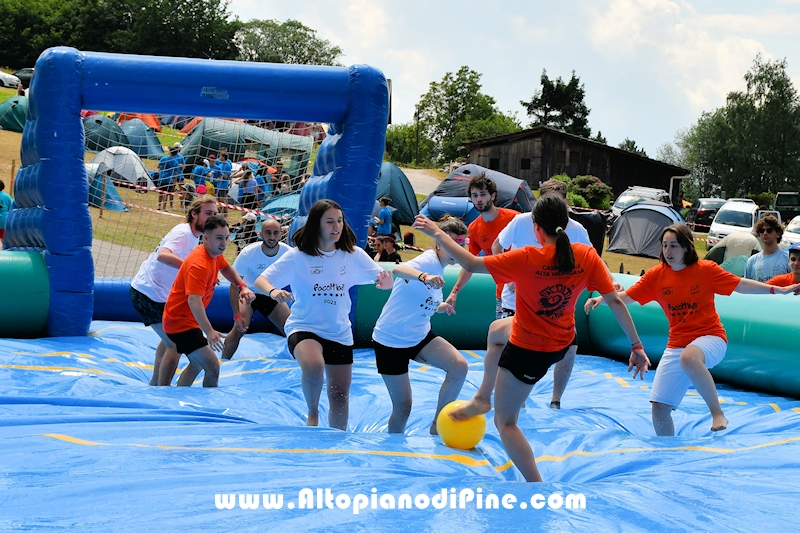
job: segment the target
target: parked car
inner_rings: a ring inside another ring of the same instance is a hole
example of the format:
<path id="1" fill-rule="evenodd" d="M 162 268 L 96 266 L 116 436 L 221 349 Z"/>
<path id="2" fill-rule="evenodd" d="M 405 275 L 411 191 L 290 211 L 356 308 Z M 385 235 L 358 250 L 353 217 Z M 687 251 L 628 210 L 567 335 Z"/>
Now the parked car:
<path id="1" fill-rule="evenodd" d="M 21 82 L 20 78 L 12 74 L 10 74 L 0 71 L 0 87 L 7 87 L 16 89 Z"/>
<path id="2" fill-rule="evenodd" d="M 740 231 L 753 233 L 756 222 L 761 218 L 767 215 L 771 215 L 781 221 L 781 215 L 778 211 L 760 210 L 753 200 L 740 198 L 728 199 L 723 206 L 719 208 L 711 225 L 706 241 L 706 249 L 709 250 L 723 238 L 732 233 Z"/>
<path id="3" fill-rule="evenodd" d="M 718 198 L 698 198 L 691 206 L 686 213 L 685 217 L 687 225 L 694 231 L 707 233 L 714 218 L 719 208 L 725 204 L 726 200 Z"/>
<path id="4" fill-rule="evenodd" d="M 784 221 L 790 221 L 800 213 L 800 193 L 796 192 L 778 192 L 775 200 L 774 209 L 780 212 Z"/>
<path id="5" fill-rule="evenodd" d="M 785 228 L 780 244 L 780 247 L 785 249 L 792 245 L 800 241 L 800 217 L 794 217 Z"/>
<path id="6" fill-rule="evenodd" d="M 612 220 L 616 219 L 624 209 L 644 200 L 657 200 L 671 205 L 672 201 L 668 193 L 661 189 L 635 186 L 630 187 L 619 196 L 611 207 L 612 216 Z"/>
<path id="7" fill-rule="evenodd" d="M 24 88 L 29 88 L 32 78 L 34 74 L 34 68 L 24 68 L 16 71 L 14 74 L 22 83 Z"/>

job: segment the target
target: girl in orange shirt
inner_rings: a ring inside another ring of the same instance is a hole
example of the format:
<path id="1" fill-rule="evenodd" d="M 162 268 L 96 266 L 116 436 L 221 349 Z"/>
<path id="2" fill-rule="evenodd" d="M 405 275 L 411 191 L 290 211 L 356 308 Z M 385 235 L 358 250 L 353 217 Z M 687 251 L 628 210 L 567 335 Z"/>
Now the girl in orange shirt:
<path id="1" fill-rule="evenodd" d="M 564 230 L 568 222 L 567 208 L 563 200 L 553 195 L 546 195 L 535 204 L 532 215 L 535 234 L 543 248 L 529 246 L 494 256 L 476 257 L 460 247 L 433 222 L 421 215 L 416 218 L 414 227 L 433 237 L 469 272 L 490 273 L 498 284 L 514 282 L 517 288 L 517 311 L 513 319 L 510 338 L 500 358 L 495 390 L 495 422 L 506 451 L 527 481 L 542 481 L 529 443 L 517 425 L 519 412 L 535 383 L 545 375 L 549 367 L 563 358 L 574 338 L 574 316 L 576 301 L 583 289 L 590 285 L 602 293 L 632 345 L 630 364 L 643 376 L 650 364 L 627 309 L 614 290 L 609 274 L 593 247 L 580 244 L 571 244 Z"/>
<path id="2" fill-rule="evenodd" d="M 669 322 L 669 335 L 667 347 L 660 361 L 651 391 L 652 418 L 656 435 L 671 436 L 675 433 L 671 411 L 677 408 L 691 383 L 705 401 L 712 415 L 711 432 L 726 429 L 728 422 L 721 408 L 713 379 L 709 370 L 724 359 L 727 346 L 727 338 L 714 304 L 714 294 L 728 295 L 735 291 L 748 294 L 787 293 L 800 291 L 800 284 L 779 288 L 728 273 L 712 261 L 700 260 L 695 249 L 691 230 L 684 224 L 674 224 L 664 229 L 661 236 L 662 245 L 659 265 L 650 269 L 635 285 L 618 294 L 626 305 L 637 302 L 643 305 L 650 301 L 656 301 L 663 309 Z M 601 303 L 599 298 L 590 298 L 584 306 L 587 313 Z"/>

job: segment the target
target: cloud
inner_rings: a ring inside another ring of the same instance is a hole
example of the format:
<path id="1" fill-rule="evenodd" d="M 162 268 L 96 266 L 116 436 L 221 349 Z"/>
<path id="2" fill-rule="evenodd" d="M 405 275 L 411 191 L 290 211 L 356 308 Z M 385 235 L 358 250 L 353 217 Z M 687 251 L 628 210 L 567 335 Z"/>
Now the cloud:
<path id="1" fill-rule="evenodd" d="M 354 38 L 351 42 L 360 48 L 368 48 L 382 45 L 389 34 L 387 26 L 390 19 L 386 12 L 378 3 L 371 0 L 352 0 L 340 3 L 339 10 L 342 15 L 343 21 L 349 35 Z"/>

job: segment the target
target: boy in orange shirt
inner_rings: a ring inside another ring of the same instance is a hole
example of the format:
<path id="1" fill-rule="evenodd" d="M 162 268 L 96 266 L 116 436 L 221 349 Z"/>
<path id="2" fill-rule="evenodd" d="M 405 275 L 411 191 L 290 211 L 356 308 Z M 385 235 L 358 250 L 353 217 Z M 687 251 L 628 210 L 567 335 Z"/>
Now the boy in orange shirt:
<path id="1" fill-rule="evenodd" d="M 240 289 L 240 301 L 249 303 L 256 297 L 223 256 L 228 243 L 229 231 L 226 219 L 218 214 L 207 219 L 204 228 L 204 240 L 187 257 L 181 265 L 165 305 L 162 321 L 164 331 L 175 344 L 179 354 L 186 354 L 190 362 L 178 381 L 178 386 L 190 386 L 196 376 L 201 370 L 205 371 L 203 387 L 217 387 L 220 366 L 215 352 L 223 350 L 223 335 L 212 327 L 205 310 L 213 295 L 214 289 L 218 282 L 218 273 L 222 272 L 223 276 Z M 244 327 L 241 313 L 233 317 L 238 327 Z"/>
<path id="2" fill-rule="evenodd" d="M 789 247 L 787 250 L 789 254 L 788 265 L 791 272 L 787 274 L 778 275 L 766 282 L 768 285 L 781 286 L 789 286 L 794 284 L 800 282 L 800 242 L 798 242 Z"/>

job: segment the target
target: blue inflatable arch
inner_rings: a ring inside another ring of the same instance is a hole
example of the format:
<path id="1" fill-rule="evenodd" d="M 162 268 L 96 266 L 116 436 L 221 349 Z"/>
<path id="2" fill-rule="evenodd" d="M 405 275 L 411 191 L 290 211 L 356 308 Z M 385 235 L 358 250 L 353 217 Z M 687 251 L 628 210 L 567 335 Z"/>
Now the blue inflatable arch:
<path id="1" fill-rule="evenodd" d="M 22 144 L 22 165 L 15 184 L 15 207 L 8 218 L 5 243 L 12 251 L 43 252 L 49 278 L 50 293 L 45 332 L 50 336 L 86 336 L 93 314 L 94 267 L 91 253 L 92 229 L 88 205 L 89 192 L 84 165 L 84 138 L 80 114 L 82 108 L 160 114 L 327 122 L 332 124 L 331 132 L 318 151 L 313 173 L 302 193 L 299 215 L 305 215 L 316 200 L 327 197 L 340 203 L 361 244 L 366 240 L 366 221 L 373 208 L 375 189 L 383 157 L 389 109 L 388 85 L 381 71 L 368 66 L 332 67 L 235 62 L 83 52 L 67 47 L 48 48 L 37 61 Z"/>

